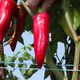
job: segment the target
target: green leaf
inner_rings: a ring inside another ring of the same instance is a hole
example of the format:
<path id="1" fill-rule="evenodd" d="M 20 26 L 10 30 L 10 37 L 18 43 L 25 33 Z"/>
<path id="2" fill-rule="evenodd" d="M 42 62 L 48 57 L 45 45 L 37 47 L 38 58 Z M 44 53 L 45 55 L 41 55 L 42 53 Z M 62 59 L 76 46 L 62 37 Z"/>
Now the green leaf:
<path id="1" fill-rule="evenodd" d="M 25 79 L 26 79 L 30 78 L 33 74 L 37 72 L 37 70 L 32 69 L 28 69 L 25 73 L 24 75 Z M 37 65 L 30 65 L 30 67 L 28 68 L 38 68 Z"/>
<path id="2" fill-rule="evenodd" d="M 60 14 L 62 19 L 62 15 L 60 7 L 57 7 L 61 5 L 60 4 L 56 4 L 53 8 L 52 11 L 50 8 L 51 12 L 49 13 L 50 15 L 50 26 L 49 30 L 51 34 L 51 38 L 52 42 L 51 40 L 50 45 L 51 53 L 55 54 L 54 53 L 56 52 L 57 46 L 57 42 L 59 41 L 65 43 L 66 41 L 67 36 L 65 32 L 63 30 L 60 24 L 59 25 L 59 20 L 60 16 L 59 18 Z M 54 7 L 55 7 L 55 8 L 54 9 Z"/>
<path id="3" fill-rule="evenodd" d="M 54 39 L 54 42 L 58 42 L 59 41 L 64 42 L 65 36 L 66 38 L 66 33 L 64 31 L 61 26 L 61 24 L 59 24 L 59 21 L 62 21 L 59 19 L 63 17 L 63 14 L 61 10 L 61 1 L 57 1 L 51 8 L 49 13 L 50 17 L 50 26 L 49 30 L 52 36 L 51 37 L 53 41 Z"/>
<path id="4" fill-rule="evenodd" d="M 47 70 L 45 70 L 44 77 L 45 80 L 51 73 L 51 71 Z M 44 65 L 45 69 L 49 69 L 48 65 L 46 64 Z"/>
<path id="5" fill-rule="evenodd" d="M 50 48 L 52 56 L 52 59 L 57 50 L 57 42 L 52 42 L 54 41 L 50 42 Z"/>
<path id="6" fill-rule="evenodd" d="M 60 18 L 59 22 L 64 31 L 68 36 L 73 37 L 73 35 L 70 30 L 66 21 L 65 18 L 64 13 L 62 17 L 61 15 L 62 18 Z"/>
<path id="7" fill-rule="evenodd" d="M 28 69 L 25 73 L 24 75 L 26 80 L 27 79 L 31 77 L 31 76 L 37 72 L 37 70 L 32 69 Z M 30 65 L 30 68 L 37 68 L 37 65 Z"/>
<path id="8" fill-rule="evenodd" d="M 70 15 L 70 9 L 71 7 L 69 5 L 69 1 L 63 0 L 62 7 L 63 19 L 60 17 L 60 21 L 59 22 L 61 25 L 66 34 L 74 39 L 76 39 L 76 33 L 74 29 L 72 21 L 73 21 L 71 16 Z M 62 22 L 61 23 L 61 21 L 62 21 Z"/>
<path id="9" fill-rule="evenodd" d="M 24 76 L 26 80 L 27 79 L 31 77 L 35 72 L 36 74 L 36 70 L 29 69 L 25 72 Z"/>
<path id="10" fill-rule="evenodd" d="M 5 57 L 5 61 L 6 63 L 9 62 L 13 62 L 17 59 L 16 58 L 15 56 L 10 57 L 12 56 L 7 56 L 9 57 Z"/>
<path id="11" fill-rule="evenodd" d="M 18 58 L 19 62 L 23 62 L 24 60 L 24 58 L 20 57 Z M 24 64 L 18 64 L 18 67 L 21 68 L 22 68 Z"/>
<path id="12" fill-rule="evenodd" d="M 31 31 L 32 27 L 32 17 L 28 14 L 26 18 L 25 25 L 25 30 L 30 31 Z"/>
<path id="13" fill-rule="evenodd" d="M 21 68 L 22 68 L 24 64 L 18 64 L 18 67 Z"/>
<path id="14" fill-rule="evenodd" d="M 57 25 L 56 28 L 55 27 L 52 33 L 52 41 L 55 42 L 59 42 L 57 41 L 64 42 L 65 44 L 66 38 L 67 37 L 65 33 L 61 27 L 61 25 Z"/>
<path id="15" fill-rule="evenodd" d="M 45 79 L 52 73 L 48 70 L 46 70 L 44 74 L 44 79 Z"/>
<path id="16" fill-rule="evenodd" d="M 67 35 L 66 34 L 61 27 L 61 25 L 57 24 L 56 27 L 55 26 L 51 34 L 52 41 L 48 44 L 50 44 L 51 53 L 54 53 L 52 54 L 56 53 L 57 47 L 57 43 L 60 42 L 66 43 Z"/>
<path id="17" fill-rule="evenodd" d="M 20 57 L 17 59 L 21 62 L 23 62 L 24 58 Z"/>
<path id="18" fill-rule="evenodd" d="M 21 36 L 18 41 L 23 44 L 24 44 L 23 38 Z"/>
<path id="19" fill-rule="evenodd" d="M 15 64 L 9 64 L 10 66 L 14 68 L 15 66 Z"/>
<path id="20" fill-rule="evenodd" d="M 78 8 L 80 8 L 80 1 L 79 3 L 80 0 L 68 0 L 70 1 L 70 4 L 73 4 L 71 5 L 77 9 Z"/>
<path id="21" fill-rule="evenodd" d="M 76 30 L 80 24 L 80 11 L 79 10 L 72 7 L 70 7 L 69 10 L 70 16 L 72 20 L 72 25 L 73 23 L 74 30 Z"/>
<path id="22" fill-rule="evenodd" d="M 33 58 L 29 53 L 25 52 L 22 54 L 22 58 L 25 60 L 32 60 Z"/>
<path id="23" fill-rule="evenodd" d="M 75 31 L 76 30 L 80 24 L 80 12 L 78 10 L 74 9 L 74 19 L 73 17 L 74 22 L 73 23 Z"/>
<path id="24" fill-rule="evenodd" d="M 31 51 L 32 50 L 32 46 L 29 45 L 25 47 Z"/>
<path id="25" fill-rule="evenodd" d="M 26 68 L 27 68 L 27 65 L 24 65 L 21 67 L 21 69 L 22 67 L 23 69 L 20 70 L 23 76 L 26 72 L 26 70 L 24 68 Z"/>
<path id="26" fill-rule="evenodd" d="M 30 68 L 38 68 L 38 66 L 36 65 L 30 65 Z"/>

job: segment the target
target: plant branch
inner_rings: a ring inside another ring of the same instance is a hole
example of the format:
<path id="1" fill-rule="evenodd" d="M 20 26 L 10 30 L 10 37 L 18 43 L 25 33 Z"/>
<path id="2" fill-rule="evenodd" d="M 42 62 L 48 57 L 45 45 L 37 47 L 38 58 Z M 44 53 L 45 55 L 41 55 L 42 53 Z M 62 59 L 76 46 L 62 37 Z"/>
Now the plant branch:
<path id="1" fill-rule="evenodd" d="M 22 5 L 23 5 L 26 10 L 30 15 L 31 16 L 33 16 L 33 14 L 31 10 L 28 6 L 28 5 L 27 1 L 26 3 L 22 0 L 20 0 Z"/>
<path id="2" fill-rule="evenodd" d="M 72 21 L 72 20 L 69 13 L 69 0 L 64 0 L 63 3 L 63 9 L 65 14 L 65 18 L 69 28 L 73 36 L 73 39 L 75 43 L 75 51 L 74 60 L 74 64 L 73 71 L 74 69 L 72 76 L 72 80 L 77 80 L 78 72 L 75 70 L 78 70 L 79 60 L 79 43 L 77 35 L 75 29 L 74 31 L 74 27 Z"/>
<path id="3" fill-rule="evenodd" d="M 72 76 L 72 80 L 77 80 L 78 78 L 77 79 L 78 75 L 78 70 L 77 72 L 79 65 L 79 58 L 80 54 L 79 56 L 80 51 L 79 53 L 79 47 L 80 43 L 79 42 L 75 42 L 75 51 L 74 60 L 74 64 L 73 71 L 74 69 Z"/>

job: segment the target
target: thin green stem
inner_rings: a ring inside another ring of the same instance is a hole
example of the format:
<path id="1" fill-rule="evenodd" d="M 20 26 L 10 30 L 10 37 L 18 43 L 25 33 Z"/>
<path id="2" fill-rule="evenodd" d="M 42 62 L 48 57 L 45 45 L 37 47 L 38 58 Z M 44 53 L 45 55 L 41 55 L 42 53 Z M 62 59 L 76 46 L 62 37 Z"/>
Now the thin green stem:
<path id="1" fill-rule="evenodd" d="M 75 51 L 74 60 L 74 64 L 73 71 L 74 69 L 72 76 L 72 80 L 78 80 L 78 72 L 75 70 L 78 70 L 79 62 L 79 55 L 80 57 L 79 52 L 79 47 L 80 43 L 79 42 L 75 42 Z"/>
<path id="2" fill-rule="evenodd" d="M 25 5 L 25 2 L 22 0 L 20 0 L 22 5 L 23 5 L 26 10 L 30 15 L 31 16 L 33 16 L 33 14 L 29 7 L 28 8 L 28 4 L 27 1 Z M 26 4 L 27 4 L 27 5 L 26 6 Z"/>
<path id="3" fill-rule="evenodd" d="M 73 27 L 72 22 L 70 17 L 69 12 L 65 12 L 65 18 L 67 22 L 71 32 L 73 36 L 73 39 L 76 41 L 78 41 L 76 32 L 75 31 Z"/>

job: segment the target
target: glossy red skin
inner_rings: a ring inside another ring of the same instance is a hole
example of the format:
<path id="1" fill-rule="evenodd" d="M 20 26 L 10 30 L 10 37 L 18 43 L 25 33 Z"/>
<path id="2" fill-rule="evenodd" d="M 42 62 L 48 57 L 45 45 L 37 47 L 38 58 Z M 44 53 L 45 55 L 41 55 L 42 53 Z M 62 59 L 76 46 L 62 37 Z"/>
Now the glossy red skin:
<path id="1" fill-rule="evenodd" d="M 21 35 L 24 30 L 25 26 L 25 22 L 27 14 L 26 13 L 24 9 L 23 11 L 23 8 L 19 5 L 17 5 L 17 11 L 15 17 L 16 17 L 17 23 L 14 27 L 14 32 L 12 36 L 9 41 L 10 46 L 12 50 L 13 51 L 14 51 L 16 46 L 17 42 L 21 36 Z"/>
<path id="2" fill-rule="evenodd" d="M 34 48 L 36 63 L 37 63 L 39 68 L 41 68 L 44 61 L 44 59 L 45 57 L 48 44 L 48 39 L 49 41 L 48 34 L 49 36 L 48 32 L 49 33 L 48 29 L 49 31 L 49 23 L 50 19 L 49 21 L 49 15 L 48 14 L 44 12 L 41 12 L 33 16 L 33 27 L 34 41 Z"/>
<path id="3" fill-rule="evenodd" d="M 10 26 L 10 21 L 11 17 L 13 14 L 14 10 L 16 6 L 16 3 L 12 0 L 1 0 L 0 5 L 0 41 L 3 41 L 3 39 L 7 32 Z"/>

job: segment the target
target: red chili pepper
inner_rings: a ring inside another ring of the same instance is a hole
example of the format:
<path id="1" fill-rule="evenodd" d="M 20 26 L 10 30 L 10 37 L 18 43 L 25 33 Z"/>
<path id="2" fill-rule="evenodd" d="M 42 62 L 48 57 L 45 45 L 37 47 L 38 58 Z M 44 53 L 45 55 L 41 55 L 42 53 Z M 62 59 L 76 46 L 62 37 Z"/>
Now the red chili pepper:
<path id="1" fill-rule="evenodd" d="M 1 0 L 0 3 L 0 41 L 3 41 L 3 39 L 7 32 L 10 26 L 10 20 L 12 16 L 16 6 L 16 3 L 12 0 Z"/>
<path id="2" fill-rule="evenodd" d="M 45 56 L 48 44 L 48 39 L 49 41 L 48 36 L 49 27 L 49 23 L 50 19 L 49 21 L 49 15 L 45 12 L 41 12 L 33 16 L 33 26 L 34 40 L 34 47 L 35 55 L 36 63 L 37 63 L 39 68 L 41 68 L 44 61 Z"/>
<path id="3" fill-rule="evenodd" d="M 10 39 L 9 38 L 9 43 L 12 50 L 13 51 L 14 51 L 16 46 L 17 42 L 21 36 L 22 33 L 24 29 L 25 25 L 26 16 L 27 16 L 26 12 L 19 4 L 17 7 L 17 12 L 15 16 L 17 21 L 16 25 L 14 27 L 14 31 Z"/>

